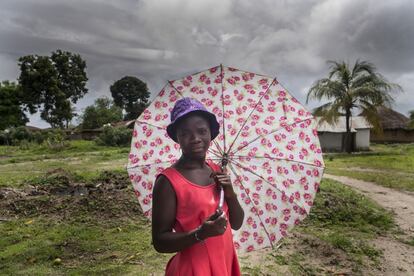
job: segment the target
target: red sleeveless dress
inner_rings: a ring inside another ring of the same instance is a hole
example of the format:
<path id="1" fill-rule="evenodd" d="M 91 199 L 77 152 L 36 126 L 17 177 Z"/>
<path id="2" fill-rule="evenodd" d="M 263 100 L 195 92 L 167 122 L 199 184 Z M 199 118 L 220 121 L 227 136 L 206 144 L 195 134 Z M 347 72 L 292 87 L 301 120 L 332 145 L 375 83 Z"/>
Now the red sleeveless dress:
<path id="1" fill-rule="evenodd" d="M 223 235 L 208 238 L 201 242 L 195 244 L 179 252 L 169 260 L 166 269 L 166 276 L 236 276 L 241 275 L 238 261 L 232 238 L 232 232 L 229 224 Z M 193 230 L 203 223 L 205 219 L 215 212 L 219 202 L 219 194 L 215 183 L 205 186 L 201 186 L 191 182 L 187 179 L 175 169 L 170 167 L 164 170 L 161 174 L 168 178 L 176 194 L 177 204 L 176 218 L 174 228 L 175 232 L 188 232 Z M 211 167 L 213 171 L 220 171 L 220 167 L 212 162 L 207 160 L 207 164 Z M 223 209 L 228 217 L 228 206 L 224 201 Z"/>

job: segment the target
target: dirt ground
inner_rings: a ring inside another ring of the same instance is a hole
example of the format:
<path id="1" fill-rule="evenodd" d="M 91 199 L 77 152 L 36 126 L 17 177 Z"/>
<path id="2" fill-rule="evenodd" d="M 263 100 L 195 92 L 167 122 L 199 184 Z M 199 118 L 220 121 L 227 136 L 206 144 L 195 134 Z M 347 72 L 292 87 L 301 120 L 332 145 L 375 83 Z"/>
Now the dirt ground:
<path id="1" fill-rule="evenodd" d="M 69 173 L 61 169 L 58 169 L 49 171 L 41 183 L 30 183 L 21 189 L 11 188 L 0 188 L 0 220 L 9 220 L 14 218 L 29 217 L 39 215 L 52 218 L 56 220 L 63 220 L 72 219 L 84 213 L 102 218 L 116 218 L 122 221 L 122 218 L 134 216 L 142 213 L 133 194 L 129 179 L 122 174 L 105 171 L 96 179 L 92 182 L 88 183 L 78 181 Z"/>
<path id="2" fill-rule="evenodd" d="M 401 192 L 372 183 L 343 176 L 337 176 L 325 174 L 324 177 L 338 181 L 355 189 L 376 202 L 380 205 L 394 213 L 396 222 L 403 233 L 393 237 L 385 236 L 381 236 L 375 240 L 375 247 L 383 250 L 384 256 L 384 262 L 382 266 L 384 268 L 383 275 L 414 275 L 414 247 L 403 243 L 400 239 L 409 239 L 414 237 L 414 194 L 407 192 Z"/>

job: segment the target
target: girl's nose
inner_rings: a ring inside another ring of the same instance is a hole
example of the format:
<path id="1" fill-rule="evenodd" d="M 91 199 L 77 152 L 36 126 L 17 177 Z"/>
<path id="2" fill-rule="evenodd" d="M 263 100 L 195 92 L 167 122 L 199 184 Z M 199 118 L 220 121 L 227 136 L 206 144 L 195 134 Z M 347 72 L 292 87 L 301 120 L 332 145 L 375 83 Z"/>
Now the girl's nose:
<path id="1" fill-rule="evenodd" d="M 193 141 L 200 142 L 201 140 L 202 139 L 198 136 L 200 135 L 194 134 L 193 133 L 191 141 L 192 140 Z"/>

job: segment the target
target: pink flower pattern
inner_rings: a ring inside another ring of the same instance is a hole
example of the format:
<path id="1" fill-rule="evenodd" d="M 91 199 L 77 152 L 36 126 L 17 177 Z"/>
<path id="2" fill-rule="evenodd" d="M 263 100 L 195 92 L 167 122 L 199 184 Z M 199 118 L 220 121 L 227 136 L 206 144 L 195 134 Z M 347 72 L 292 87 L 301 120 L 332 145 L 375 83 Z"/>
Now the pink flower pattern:
<path id="1" fill-rule="evenodd" d="M 278 83 L 276 79 L 224 66 L 217 66 L 205 71 L 177 80 L 169 82 L 136 121 L 128 164 L 128 171 L 136 194 L 146 216 L 151 218 L 151 203 L 153 183 L 156 175 L 176 161 L 180 154 L 178 145 L 168 138 L 165 129 L 170 121 L 169 114 L 178 99 L 185 96 L 196 98 L 215 114 L 220 124 L 224 129 L 210 146 L 208 158 L 219 163 L 223 151 L 228 152 L 230 158 L 229 171 L 240 202 L 245 212 L 245 220 L 241 229 L 233 232 L 235 248 L 240 251 L 250 251 L 274 245 L 294 226 L 300 223 L 310 211 L 324 170 L 324 164 L 314 119 L 310 113 Z"/>

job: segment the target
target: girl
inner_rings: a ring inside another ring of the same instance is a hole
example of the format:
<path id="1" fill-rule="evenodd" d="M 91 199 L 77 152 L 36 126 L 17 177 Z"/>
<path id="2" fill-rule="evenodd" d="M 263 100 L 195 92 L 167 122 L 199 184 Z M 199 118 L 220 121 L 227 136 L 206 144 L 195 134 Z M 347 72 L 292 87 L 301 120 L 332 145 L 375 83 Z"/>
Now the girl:
<path id="1" fill-rule="evenodd" d="M 167 128 L 168 136 L 180 145 L 182 151 L 182 155 L 177 162 L 157 176 L 153 192 L 152 221 L 152 236 L 155 249 L 161 253 L 179 252 L 168 261 L 166 269 L 166 275 L 184 275 L 211 276 L 240 275 L 240 271 L 237 257 L 232 238 L 232 229 L 236 230 L 241 227 L 244 217 L 244 212 L 233 189 L 230 177 L 226 172 L 222 172 L 219 166 L 206 159 L 206 153 L 212 140 L 219 134 L 219 124 L 214 114 L 208 112 L 204 106 L 196 100 L 191 98 L 184 98 L 177 101 L 171 113 L 171 122 Z M 220 188 L 223 188 L 225 201 L 222 208 L 218 208 Z"/>

